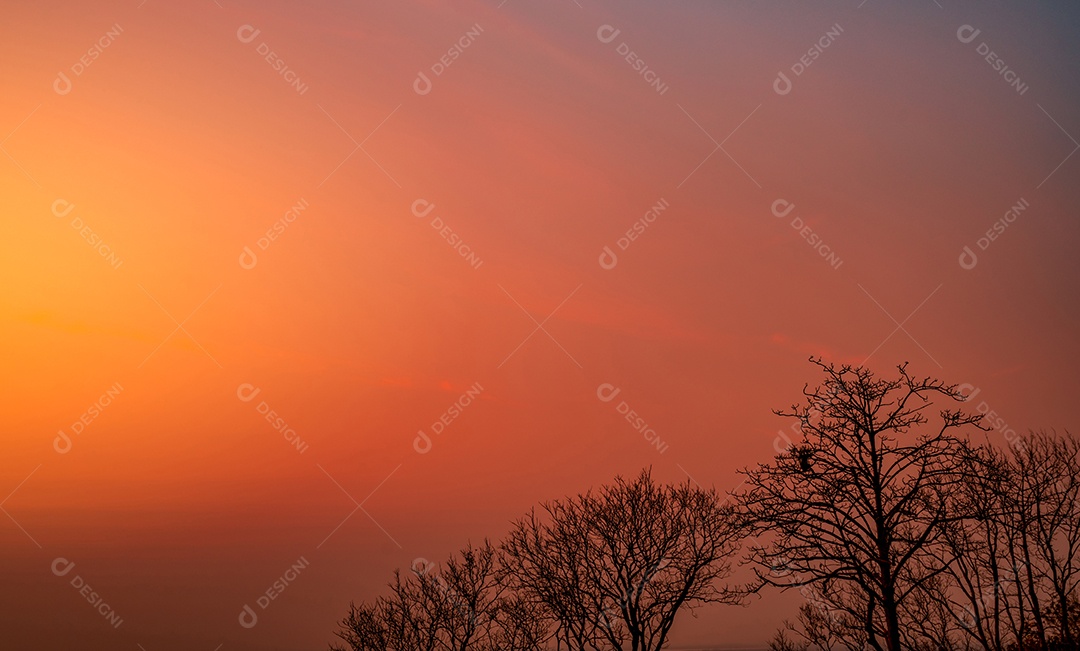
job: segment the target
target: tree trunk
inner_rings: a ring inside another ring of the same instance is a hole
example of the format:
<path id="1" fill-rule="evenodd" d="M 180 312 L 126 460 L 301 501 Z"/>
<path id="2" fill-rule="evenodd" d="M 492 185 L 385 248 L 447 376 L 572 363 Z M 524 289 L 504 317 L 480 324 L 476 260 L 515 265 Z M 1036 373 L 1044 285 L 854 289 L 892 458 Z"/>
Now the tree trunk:
<path id="1" fill-rule="evenodd" d="M 897 605 L 895 601 L 895 588 L 887 582 L 883 590 L 883 606 L 886 624 L 887 646 L 888 651 L 901 651 L 901 643 L 899 619 Z M 886 580 L 891 581 L 891 576 Z"/>
<path id="2" fill-rule="evenodd" d="M 867 635 L 867 643 L 875 651 L 885 651 L 881 646 L 874 631 L 873 622 L 874 611 L 876 606 L 875 599 L 873 594 L 869 594 L 866 616 L 864 620 L 864 629 Z"/>
<path id="3" fill-rule="evenodd" d="M 1035 578 L 1033 574 L 1029 542 L 1025 523 L 1025 530 L 1022 531 L 1022 544 L 1021 548 L 1023 552 L 1026 572 L 1027 576 L 1027 584 L 1034 619 L 1041 649 L 1047 649 L 1047 639 L 1044 621 L 1042 615 L 1042 609 L 1037 595 Z"/>

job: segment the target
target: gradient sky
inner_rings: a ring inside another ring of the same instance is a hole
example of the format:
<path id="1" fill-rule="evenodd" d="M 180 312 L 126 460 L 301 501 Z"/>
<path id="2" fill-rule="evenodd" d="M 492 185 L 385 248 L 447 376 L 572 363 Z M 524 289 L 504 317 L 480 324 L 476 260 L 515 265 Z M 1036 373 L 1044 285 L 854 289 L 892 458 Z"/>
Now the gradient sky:
<path id="1" fill-rule="evenodd" d="M 658 478 L 733 489 L 738 468 L 770 458 L 781 421 L 769 410 L 790 404 L 816 376 L 808 355 L 881 369 L 909 360 L 913 372 L 969 385 L 1010 429 L 1080 429 L 1075 410 L 1080 236 L 1080 13 L 1071 3 L 935 2 L 623 2 L 502 0 L 284 3 L 47 1 L 4 4 L 0 24 L 0 200 L 0 348 L 2 352 L 0 490 L 0 636 L 11 648 L 292 650 L 324 648 L 349 602 L 379 595 L 395 567 L 444 556 L 468 539 L 497 538 L 530 506 L 651 466 Z M 800 599 L 772 594 L 747 609 L 706 608 L 678 623 L 673 647 L 760 645 Z M 642 416 L 669 447 L 660 454 L 616 410 L 621 400 Z M 301 557 L 311 564 L 266 609 L 255 601 Z M 114 629 L 70 583 L 77 574 L 124 620 Z M 477 382 L 484 389 L 441 434 L 431 426 Z M 302 453 L 258 412 L 263 401 L 307 444 Z M 624 251 L 618 241 L 661 199 L 669 204 Z M 1029 205 L 984 250 L 977 242 L 1021 199 Z M 78 435 L 71 428 L 111 386 L 123 389 Z M 483 262 L 472 266 L 431 223 L 437 217 Z M 258 241 L 300 201 L 307 205 L 265 249 Z M 797 63 L 836 25 L 842 31 L 799 75 Z M 979 52 L 984 45 L 1027 86 L 1022 94 Z M 271 49 L 308 89 L 301 93 L 259 52 Z M 630 50 L 668 87 L 662 94 L 619 52 Z M 463 37 L 470 42 L 440 75 L 431 70 Z M 805 224 L 835 257 L 832 265 L 800 230 Z M 117 268 L 85 239 L 91 232 L 111 248 Z M 253 629 L 237 622 L 245 603 L 260 614 Z M 602 383 L 621 389 L 612 403 L 596 397 Z M 57 557 L 76 564 L 63 578 L 50 569 Z M 423 455 L 413 445 L 421 428 L 433 443 Z M 413 90 L 420 71 L 433 82 L 427 95 Z M 794 83 L 786 95 L 773 88 L 781 71 Z M 619 254 L 613 269 L 600 265 L 605 246 Z M 242 384 L 261 390 L 249 403 L 237 398 Z M 969 44 L 957 37 L 965 24 L 981 31 Z M 58 453 L 60 429 L 72 442 Z"/>

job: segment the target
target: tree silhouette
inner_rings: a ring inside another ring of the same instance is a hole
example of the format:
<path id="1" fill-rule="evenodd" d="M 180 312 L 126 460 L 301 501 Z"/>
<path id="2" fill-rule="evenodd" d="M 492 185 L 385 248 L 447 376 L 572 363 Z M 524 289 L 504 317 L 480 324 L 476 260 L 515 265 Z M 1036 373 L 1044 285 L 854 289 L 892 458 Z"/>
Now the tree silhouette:
<path id="1" fill-rule="evenodd" d="M 1013 649 L 1075 649 L 1080 639 L 1080 624 L 1077 617 L 1077 591 L 1080 587 L 1080 443 L 1074 436 L 1032 433 L 1023 444 L 1008 452 L 980 445 L 970 481 L 963 486 L 958 509 L 967 513 L 967 519 L 950 525 L 941 562 L 947 567 L 951 585 L 930 595 L 951 610 L 958 633 L 986 651 Z"/>
<path id="2" fill-rule="evenodd" d="M 746 479 L 730 504 L 710 488 L 655 483 L 649 470 L 581 494 L 544 503 L 517 520 L 502 543 L 465 547 L 440 565 L 419 558 L 407 572 L 395 572 L 388 594 L 350 609 L 336 633 L 346 646 L 331 646 L 338 651 L 539 651 L 543 649 L 661 651 L 678 614 L 708 603 L 733 603 L 768 586 L 799 590 L 807 601 L 769 644 L 770 651 L 967 651 L 1080 651 L 1080 440 L 1069 434 L 1035 433 L 1005 449 L 964 439 L 962 428 L 981 430 L 980 417 L 955 408 L 934 410 L 934 402 L 964 403 L 956 387 L 931 378 L 916 378 L 901 364 L 897 376 L 882 379 L 864 367 L 838 366 L 811 359 L 825 376 L 819 387 L 803 389 L 803 402 L 775 413 L 795 420 L 803 437 L 769 462 L 741 471 Z M 748 538 L 746 562 L 753 568 L 754 581 L 738 589 L 720 584 L 731 576 L 734 555 Z"/>
<path id="3" fill-rule="evenodd" d="M 388 594 L 369 604 L 352 605 L 337 634 L 347 646 L 331 647 L 343 651 L 450 651 L 510 649 L 525 651 L 544 648 L 550 639 L 570 649 L 631 649 L 635 651 L 658 651 L 664 646 L 677 613 L 708 602 L 735 600 L 716 583 L 731 572 L 731 562 L 738 545 L 739 531 L 730 506 L 726 506 L 716 492 L 689 485 L 656 485 L 647 469 L 634 480 L 615 479 L 614 484 L 570 498 L 550 502 L 517 521 L 498 551 L 486 542 L 480 547 L 468 546 L 438 569 L 421 559 L 406 573 L 396 572 Z"/>
<path id="4" fill-rule="evenodd" d="M 507 594 L 497 577 L 498 552 L 485 540 L 479 548 L 469 545 L 447 560 L 442 568 L 419 558 L 406 576 L 397 571 L 390 585 L 390 595 L 376 599 L 372 604 L 351 605 L 349 614 L 342 620 L 337 634 L 349 647 L 331 647 L 343 651 L 455 651 L 515 648 L 525 650 L 541 648 L 544 638 L 536 629 L 534 613 L 516 597 Z"/>
<path id="5" fill-rule="evenodd" d="M 754 587 L 773 585 L 785 588 L 808 587 L 831 609 L 841 610 L 860 623 L 870 648 L 900 651 L 905 633 L 901 615 L 919 590 L 944 571 L 928 550 L 941 543 L 946 525 L 959 515 L 951 512 L 951 497 L 961 481 L 957 460 L 968 456 L 968 446 L 950 431 L 979 421 L 979 416 L 948 409 L 939 412 L 940 424 L 929 428 L 927 413 L 934 397 L 960 402 L 964 399 L 955 387 L 930 378 L 916 379 L 901 365 L 896 379 L 880 379 L 864 367 L 837 366 L 811 359 L 826 375 L 821 386 L 803 390 L 805 402 L 775 413 L 796 419 L 805 439 L 768 463 L 744 472 L 745 488 L 738 496 L 755 534 L 764 538 L 750 547 L 758 582 Z"/>
<path id="6" fill-rule="evenodd" d="M 661 486 L 654 483 L 647 469 L 632 481 L 617 477 L 614 484 L 572 498 L 549 503 L 518 521 L 503 545 L 508 571 L 522 595 L 543 604 L 556 622 L 556 639 L 573 649 L 627 648 L 636 651 L 657 651 L 663 647 L 678 612 L 704 603 L 734 600 L 715 582 L 728 576 L 740 534 L 729 507 L 724 505 L 716 492 L 685 484 Z"/>
<path id="7" fill-rule="evenodd" d="M 867 642 L 859 622 L 846 613 L 835 611 L 827 611 L 811 603 L 805 603 L 800 606 L 797 618 L 797 624 L 785 621 L 783 626 L 769 643 L 768 648 L 772 651 L 807 651 L 812 648 L 822 651 L 863 651 Z"/>

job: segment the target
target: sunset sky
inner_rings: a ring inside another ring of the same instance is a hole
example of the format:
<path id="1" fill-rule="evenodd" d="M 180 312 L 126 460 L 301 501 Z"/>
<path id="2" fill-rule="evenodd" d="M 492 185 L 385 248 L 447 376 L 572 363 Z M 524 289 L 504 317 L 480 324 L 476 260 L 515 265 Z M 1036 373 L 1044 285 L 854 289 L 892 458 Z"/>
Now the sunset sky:
<path id="1" fill-rule="evenodd" d="M 804 384 L 820 381 L 808 356 L 886 371 L 907 360 L 913 372 L 967 385 L 973 407 L 995 412 L 994 442 L 1038 428 L 1080 431 L 1075 407 L 1080 363 L 1080 11 L 1073 3 L 850 0 L 834 2 L 498 0 L 285 3 L 48 0 L 4 5 L 0 22 L 0 356 L 0 510 L 0 637 L 3 648 L 246 651 L 324 649 L 350 601 L 370 599 L 415 558 L 440 559 L 467 541 L 499 538 L 531 506 L 652 467 L 657 478 L 734 490 L 737 469 L 769 458 L 784 421 L 770 412 L 798 400 Z M 677 622 L 672 648 L 761 646 L 801 597 L 770 593 L 748 608 L 708 607 Z M 264 609 L 257 601 L 298 562 L 304 568 Z M 258 615 L 256 626 L 241 625 L 245 605 Z M 100 597 L 80 594 L 76 576 Z"/>

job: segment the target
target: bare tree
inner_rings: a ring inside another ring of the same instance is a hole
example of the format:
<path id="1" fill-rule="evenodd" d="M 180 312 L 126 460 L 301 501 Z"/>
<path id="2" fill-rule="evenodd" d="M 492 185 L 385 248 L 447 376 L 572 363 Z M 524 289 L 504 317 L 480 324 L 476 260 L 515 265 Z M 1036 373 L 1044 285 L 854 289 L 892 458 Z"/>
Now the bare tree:
<path id="1" fill-rule="evenodd" d="M 513 649 L 519 651 L 542 651 L 552 637 L 552 620 L 544 605 L 515 594 L 501 600 L 496 613 L 496 625 L 490 639 L 489 648 L 498 650 Z"/>
<path id="2" fill-rule="evenodd" d="M 900 619 L 905 624 L 902 628 L 901 637 L 903 648 L 915 651 L 959 651 L 973 648 L 971 638 L 960 631 L 961 627 L 954 615 L 955 611 L 948 600 L 939 598 L 939 595 L 950 595 L 951 584 L 947 575 L 936 575 L 931 579 L 922 583 L 917 591 L 913 592 L 902 608 Z"/>
<path id="3" fill-rule="evenodd" d="M 503 588 L 496 578 L 497 564 L 497 551 L 486 540 L 479 549 L 468 545 L 455 556 L 451 556 L 441 569 L 427 563 L 421 570 L 414 561 L 414 568 L 420 569 L 419 582 L 428 594 L 428 601 L 441 603 L 445 608 L 442 625 L 446 641 L 444 646 L 451 651 L 464 651 L 471 648 L 478 648 L 492 638 L 497 619 L 496 614 L 503 596 Z"/>
<path id="4" fill-rule="evenodd" d="M 423 559 L 417 559 L 407 576 L 395 571 L 389 595 L 376 599 L 373 604 L 351 605 L 349 614 L 342 620 L 337 635 L 347 644 L 350 651 L 461 651 L 505 648 L 506 640 L 512 640 L 516 649 L 538 648 L 543 638 L 528 608 L 507 593 L 498 578 L 498 552 L 486 540 L 480 547 L 468 545 L 445 562 L 442 568 Z M 531 639 L 539 640 L 536 646 L 528 646 Z M 343 651 L 347 647 L 331 647 Z"/>
<path id="5" fill-rule="evenodd" d="M 971 448 L 971 454 L 960 462 L 968 466 L 963 473 L 966 479 L 953 496 L 953 510 L 965 517 L 946 523 L 942 546 L 931 550 L 946 570 L 941 581 L 924 587 L 922 598 L 951 615 L 953 633 L 956 638 L 986 651 L 1004 651 L 1015 646 L 1022 637 L 1019 622 L 1023 621 L 1023 587 L 1014 537 L 1005 524 L 1011 472 L 1008 460 L 1001 451 L 988 445 Z"/>
<path id="6" fill-rule="evenodd" d="M 402 641 L 390 631 L 391 627 L 383 600 L 378 600 L 374 605 L 350 603 L 349 613 L 341 621 L 336 635 L 346 643 L 348 647 L 331 645 L 331 649 L 338 651 L 388 651 L 402 647 Z"/>
<path id="7" fill-rule="evenodd" d="M 826 374 L 823 384 L 812 390 L 804 388 L 804 403 L 775 413 L 796 419 L 805 439 L 768 463 L 744 472 L 747 481 L 739 499 L 756 532 L 767 539 L 750 548 L 759 586 L 772 585 L 788 588 L 814 586 L 831 607 L 844 611 L 861 624 L 868 645 L 876 650 L 901 651 L 905 628 L 900 616 L 914 594 L 944 570 L 926 550 L 941 543 L 946 524 L 959 516 L 950 512 L 951 495 L 960 483 L 957 460 L 966 456 L 968 447 L 950 431 L 979 421 L 979 416 L 946 409 L 939 412 L 939 423 L 931 427 L 927 413 L 935 397 L 962 403 L 963 397 L 956 388 L 930 378 L 915 379 L 902 364 L 896 379 L 881 379 L 864 367 L 837 366 L 811 359 Z"/>
<path id="8" fill-rule="evenodd" d="M 543 505 L 544 518 L 534 509 L 516 523 L 502 545 L 506 561 L 503 577 L 524 599 L 541 605 L 554 624 L 553 636 L 559 645 L 571 649 L 602 649 L 614 639 L 619 649 L 624 639 L 624 631 L 607 615 L 602 604 L 596 601 L 584 563 L 589 554 L 590 541 L 584 534 L 587 518 L 584 508 L 572 501 L 555 502 Z"/>
<path id="9" fill-rule="evenodd" d="M 865 648 L 865 635 L 862 630 L 860 623 L 844 612 L 826 610 L 813 603 L 805 603 L 800 606 L 796 623 L 786 621 L 768 645 L 769 651 L 807 651 L 811 649 L 822 651 L 860 651 Z"/>
<path id="10" fill-rule="evenodd" d="M 1029 436 L 1025 446 L 1015 453 L 1012 486 L 1019 495 L 1029 497 L 1017 506 L 1027 509 L 1026 517 L 1019 518 L 1017 524 L 1024 528 L 1021 535 L 1028 579 L 1030 583 L 1031 604 L 1038 634 L 1043 645 L 1055 644 L 1071 649 L 1077 648 L 1079 642 L 1074 624 L 1069 619 L 1070 606 L 1080 585 L 1080 441 L 1070 435 L 1059 437 L 1045 433 L 1035 433 Z M 1044 587 L 1046 598 L 1040 603 L 1037 583 Z"/>
<path id="11" fill-rule="evenodd" d="M 394 580 L 390 583 L 391 595 L 377 598 L 372 604 L 350 605 L 350 611 L 340 623 L 336 635 L 346 643 L 348 647 L 331 645 L 335 651 L 404 651 L 409 648 L 418 651 L 436 651 L 442 611 L 438 603 L 424 602 L 423 592 L 414 580 L 408 577 L 403 578 L 399 571 L 395 571 Z"/>
<path id="12" fill-rule="evenodd" d="M 987 651 L 1004 651 L 1008 649 L 1076 649 L 1080 638 L 1075 612 L 1080 579 L 1080 443 L 1073 437 L 1035 433 L 1008 454 L 985 445 L 979 449 L 978 471 L 964 487 L 960 510 L 968 513 L 968 520 L 950 526 L 943 561 L 947 566 L 952 588 L 935 593 L 939 603 L 951 605 L 960 630 Z"/>
<path id="13" fill-rule="evenodd" d="M 737 548 L 740 533 L 729 506 L 725 506 L 716 492 L 685 484 L 660 486 L 653 481 L 647 469 L 632 481 L 616 477 L 615 484 L 571 498 L 549 503 L 518 521 L 503 545 L 510 574 L 523 597 L 541 602 L 556 621 L 556 639 L 571 649 L 623 649 L 627 643 L 632 651 L 658 651 L 663 647 L 678 612 L 706 603 L 735 600 L 715 583 L 731 574 L 730 558 Z"/>

